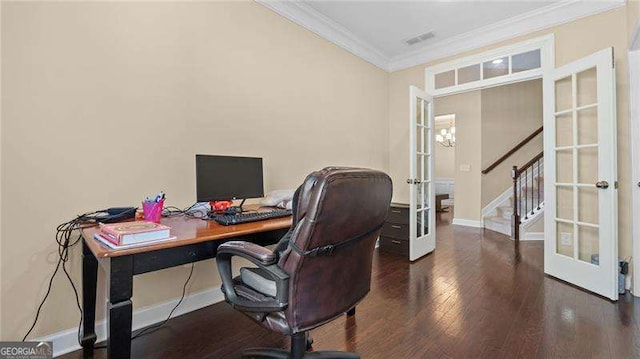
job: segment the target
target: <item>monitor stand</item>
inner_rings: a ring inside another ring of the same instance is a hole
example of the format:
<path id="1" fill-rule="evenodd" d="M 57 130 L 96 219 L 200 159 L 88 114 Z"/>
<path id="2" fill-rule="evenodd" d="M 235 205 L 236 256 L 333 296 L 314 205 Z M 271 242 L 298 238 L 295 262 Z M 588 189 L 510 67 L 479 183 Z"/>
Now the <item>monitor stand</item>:
<path id="1" fill-rule="evenodd" d="M 213 209 L 216 207 L 215 203 L 225 202 L 224 204 L 228 205 L 233 203 L 232 200 L 218 201 L 210 201 L 210 205 L 212 209 L 207 215 L 208 218 L 213 218 L 217 216 L 224 215 L 232 215 L 239 214 L 244 212 L 243 205 L 246 199 L 242 199 L 242 200 L 239 206 L 230 206 L 223 209 L 217 209 L 219 210 Z"/>
<path id="2" fill-rule="evenodd" d="M 225 210 L 225 214 L 238 214 L 244 212 L 243 207 L 242 209 L 244 202 L 247 200 L 243 198 L 239 206 L 232 206 L 228 208 Z"/>

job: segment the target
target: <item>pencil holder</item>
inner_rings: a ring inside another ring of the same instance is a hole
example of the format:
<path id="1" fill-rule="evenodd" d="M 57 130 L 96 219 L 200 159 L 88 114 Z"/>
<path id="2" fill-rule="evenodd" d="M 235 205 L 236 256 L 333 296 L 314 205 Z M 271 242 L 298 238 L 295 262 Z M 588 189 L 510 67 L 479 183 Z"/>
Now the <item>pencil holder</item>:
<path id="1" fill-rule="evenodd" d="M 160 223 L 160 221 L 163 210 L 164 199 L 157 202 L 153 201 L 149 202 L 146 201 L 142 202 L 143 212 L 144 219 L 151 222 Z"/>

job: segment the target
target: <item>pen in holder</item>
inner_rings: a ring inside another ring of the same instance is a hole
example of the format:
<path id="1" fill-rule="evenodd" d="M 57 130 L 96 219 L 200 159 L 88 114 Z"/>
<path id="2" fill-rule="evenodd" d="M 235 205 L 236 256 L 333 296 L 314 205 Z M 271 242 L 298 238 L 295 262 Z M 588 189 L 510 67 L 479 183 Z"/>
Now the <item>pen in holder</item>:
<path id="1" fill-rule="evenodd" d="M 159 201 L 142 201 L 143 213 L 144 219 L 151 222 L 160 223 L 160 221 L 163 210 L 164 199 L 160 199 Z"/>

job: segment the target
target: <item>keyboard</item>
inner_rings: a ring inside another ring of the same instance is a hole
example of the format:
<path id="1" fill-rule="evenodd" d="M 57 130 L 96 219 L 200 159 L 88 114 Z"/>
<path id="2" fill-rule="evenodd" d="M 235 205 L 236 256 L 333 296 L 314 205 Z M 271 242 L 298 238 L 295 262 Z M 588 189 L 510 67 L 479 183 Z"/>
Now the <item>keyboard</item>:
<path id="1" fill-rule="evenodd" d="M 222 215 L 211 215 L 210 218 L 214 220 L 218 223 L 226 226 L 258 221 L 266 220 L 274 218 L 284 217 L 292 215 L 292 210 L 278 209 L 273 210 L 254 212 L 248 212 L 236 214 Z"/>

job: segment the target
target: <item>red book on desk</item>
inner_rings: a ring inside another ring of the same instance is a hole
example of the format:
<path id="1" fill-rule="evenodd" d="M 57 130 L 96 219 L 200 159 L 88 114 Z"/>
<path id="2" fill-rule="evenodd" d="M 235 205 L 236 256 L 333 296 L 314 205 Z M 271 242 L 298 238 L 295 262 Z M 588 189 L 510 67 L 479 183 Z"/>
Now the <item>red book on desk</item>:
<path id="1" fill-rule="evenodd" d="M 131 222 L 127 222 L 108 224 L 100 224 L 101 235 L 115 245 L 120 246 L 165 239 L 170 237 L 170 227 L 155 223 L 146 221 L 135 221 Z"/>

